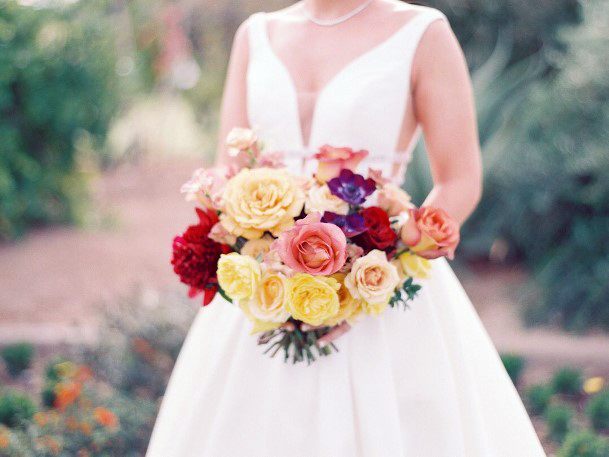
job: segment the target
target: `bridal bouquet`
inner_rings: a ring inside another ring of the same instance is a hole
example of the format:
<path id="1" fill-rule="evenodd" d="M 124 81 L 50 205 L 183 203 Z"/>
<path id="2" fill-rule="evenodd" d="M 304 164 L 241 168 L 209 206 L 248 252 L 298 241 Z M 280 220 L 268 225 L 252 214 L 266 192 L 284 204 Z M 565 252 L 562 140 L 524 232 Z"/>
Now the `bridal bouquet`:
<path id="1" fill-rule="evenodd" d="M 196 170 L 191 179 L 181 188 L 188 201 L 196 201 L 199 221 L 173 240 L 172 264 L 181 281 L 190 287 L 189 296 L 203 295 L 203 306 L 209 305 L 216 293 L 237 305 L 252 323 L 252 333 L 260 333 L 258 341 L 272 356 L 281 350 L 286 360 L 311 362 L 318 356 L 329 355 L 336 346 L 319 344 L 318 340 L 335 326 L 345 322 L 353 325 L 361 315 L 379 315 L 389 307 L 407 306 L 421 288 L 414 280 L 426 277 L 430 269 L 430 259 L 446 256 L 452 258 L 459 239 L 459 228 L 442 210 L 428 207 L 415 208 L 405 192 L 384 178 L 380 172 L 371 169 L 366 177 L 352 172 L 369 152 L 324 146 L 313 156 L 319 163 L 314 176 L 296 176 L 283 167 L 281 154 L 265 152 L 262 144 L 251 130 L 234 129 L 227 139 L 231 161 L 230 166 Z"/>

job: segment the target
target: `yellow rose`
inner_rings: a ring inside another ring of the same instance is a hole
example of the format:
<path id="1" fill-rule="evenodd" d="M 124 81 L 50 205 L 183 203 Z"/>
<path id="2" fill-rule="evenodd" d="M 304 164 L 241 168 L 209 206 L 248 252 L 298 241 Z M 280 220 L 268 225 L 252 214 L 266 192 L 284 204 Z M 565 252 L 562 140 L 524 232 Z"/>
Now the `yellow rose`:
<path id="1" fill-rule="evenodd" d="M 400 281 L 399 275 L 396 267 L 387 261 L 386 254 L 382 251 L 378 250 L 374 250 L 366 255 L 357 259 L 354 263 L 351 270 L 345 279 L 345 284 L 352 296 L 363 301 L 363 308 L 366 313 L 376 315 L 384 311 L 395 289 L 398 285 Z"/>
<path id="2" fill-rule="evenodd" d="M 399 266 L 398 271 L 405 276 L 421 279 L 424 279 L 428 277 L 432 266 L 430 260 L 421 257 L 411 252 L 405 252 L 398 257 L 397 262 Z"/>
<path id="3" fill-rule="evenodd" d="M 331 276 L 339 282 L 341 288 L 338 290 L 339 306 L 339 310 L 337 314 L 324 322 L 324 325 L 333 326 L 337 325 L 343 321 L 352 319 L 362 311 L 362 305 L 361 301 L 354 298 L 344 284 L 345 274 L 341 273 L 337 273 Z"/>
<path id="4" fill-rule="evenodd" d="M 257 289 L 261 278 L 261 271 L 259 263 L 251 257 L 241 255 L 237 253 L 221 254 L 218 264 L 217 274 L 219 285 L 230 298 L 234 300 L 238 300 L 247 299 L 253 296 Z"/>
<path id="5" fill-rule="evenodd" d="M 286 291 L 287 281 L 286 277 L 281 273 L 265 270 L 262 275 L 259 287 L 251 298 L 240 302 L 240 307 L 246 315 L 254 324 L 252 333 L 270 330 L 278 327 L 289 318 L 289 314 L 285 308 Z"/>
<path id="6" fill-rule="evenodd" d="M 305 212 L 309 214 L 314 212 L 318 212 L 322 214 L 326 211 L 333 212 L 337 214 L 346 215 L 349 210 L 349 204 L 332 194 L 329 188 L 326 184 L 320 185 L 313 184 L 307 193 L 305 204 Z"/>
<path id="7" fill-rule="evenodd" d="M 270 237 L 265 236 L 265 237 L 259 239 L 255 239 L 249 240 L 244 244 L 241 250 L 241 255 L 247 255 L 256 259 L 260 256 L 264 256 L 270 249 L 270 247 L 274 240 Z"/>
<path id="8" fill-rule="evenodd" d="M 314 326 L 320 325 L 338 313 L 340 308 L 338 293 L 341 285 L 332 277 L 315 276 L 301 273 L 294 276 L 288 280 L 288 291 L 286 303 L 286 308 L 291 315 L 296 319 Z"/>
<path id="9" fill-rule="evenodd" d="M 304 204 L 304 191 L 298 184 L 296 179 L 283 169 L 259 168 L 257 169 L 243 169 L 227 183 L 223 197 L 224 205 L 224 211 L 220 217 L 222 224 L 231 234 L 249 239 L 256 239 L 261 238 L 265 231 L 270 231 L 273 235 L 277 236 L 283 231 L 293 226 L 295 217 L 299 216 Z"/>

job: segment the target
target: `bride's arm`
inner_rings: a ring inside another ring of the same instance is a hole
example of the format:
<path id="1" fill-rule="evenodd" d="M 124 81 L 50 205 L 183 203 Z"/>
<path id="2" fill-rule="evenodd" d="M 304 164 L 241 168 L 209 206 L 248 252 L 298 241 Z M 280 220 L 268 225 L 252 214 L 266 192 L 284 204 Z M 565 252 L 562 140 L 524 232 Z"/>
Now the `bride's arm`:
<path id="1" fill-rule="evenodd" d="M 482 171 L 476 118 L 469 72 L 461 49 L 449 25 L 443 21 L 436 21 L 427 30 L 416 54 L 413 66 L 413 96 L 416 116 L 423 128 L 434 186 L 423 205 L 443 208 L 461 225 L 473 211 L 481 197 L 482 183 Z"/>
<path id="2" fill-rule="evenodd" d="M 241 25 L 237 31 L 234 39 L 223 93 L 220 118 L 219 137 L 216 159 L 216 164 L 227 163 L 228 159 L 225 144 L 225 139 L 232 128 L 237 127 L 249 127 L 246 108 L 246 76 L 248 64 L 248 58 L 249 50 L 247 28 L 247 21 Z"/>

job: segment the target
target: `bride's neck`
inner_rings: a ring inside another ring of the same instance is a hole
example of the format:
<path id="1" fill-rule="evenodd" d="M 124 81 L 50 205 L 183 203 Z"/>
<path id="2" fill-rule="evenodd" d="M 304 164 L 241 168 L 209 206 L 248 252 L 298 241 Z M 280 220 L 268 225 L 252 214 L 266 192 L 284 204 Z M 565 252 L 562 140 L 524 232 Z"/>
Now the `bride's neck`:
<path id="1" fill-rule="evenodd" d="M 348 13 L 367 1 L 367 0 L 303 0 L 303 4 L 310 14 L 319 19 L 332 19 Z"/>

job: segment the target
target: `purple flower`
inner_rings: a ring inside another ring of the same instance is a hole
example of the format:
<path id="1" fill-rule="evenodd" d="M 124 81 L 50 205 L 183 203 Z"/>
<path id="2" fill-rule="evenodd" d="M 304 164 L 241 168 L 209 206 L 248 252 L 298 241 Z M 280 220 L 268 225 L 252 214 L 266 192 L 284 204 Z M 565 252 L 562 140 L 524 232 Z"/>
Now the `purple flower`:
<path id="1" fill-rule="evenodd" d="M 354 173 L 348 169 L 342 169 L 338 177 L 334 178 L 327 182 L 327 184 L 332 194 L 338 197 L 351 205 L 361 205 L 366 199 L 370 195 L 376 190 L 376 182 L 372 179 L 367 179 L 360 175 Z"/>
<path id="2" fill-rule="evenodd" d="M 367 229 L 364 218 L 359 214 L 355 213 L 346 216 L 326 211 L 320 221 L 333 224 L 339 227 L 343 232 L 347 238 L 353 237 L 366 231 Z"/>

